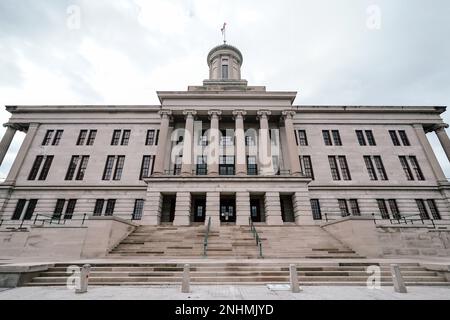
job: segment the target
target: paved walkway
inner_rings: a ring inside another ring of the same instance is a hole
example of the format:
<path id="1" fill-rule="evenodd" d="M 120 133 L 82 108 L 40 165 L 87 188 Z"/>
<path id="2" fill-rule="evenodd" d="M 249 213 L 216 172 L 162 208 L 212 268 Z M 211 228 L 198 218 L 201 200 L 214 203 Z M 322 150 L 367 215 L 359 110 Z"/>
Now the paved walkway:
<path id="1" fill-rule="evenodd" d="M 329 287 L 320 286 L 304 287 L 301 293 L 292 293 L 288 290 L 271 290 L 266 285 L 250 286 L 226 285 L 213 285 L 207 286 L 193 285 L 189 294 L 180 293 L 180 286 L 148 286 L 136 287 L 122 286 L 118 287 L 102 286 L 92 286 L 86 294 L 75 294 L 73 290 L 60 287 L 23 287 L 10 289 L 0 288 L 0 300 L 37 300 L 41 299 L 50 300 L 67 300 L 76 299 L 99 300 L 107 299 L 116 300 L 232 300 L 328 300 L 332 299 L 345 300 L 398 300 L 402 299 L 437 300 L 450 300 L 450 287 L 408 287 L 408 294 L 395 293 L 392 287 L 383 287 L 379 289 L 369 289 L 365 287 L 339 287 L 335 286 Z"/>

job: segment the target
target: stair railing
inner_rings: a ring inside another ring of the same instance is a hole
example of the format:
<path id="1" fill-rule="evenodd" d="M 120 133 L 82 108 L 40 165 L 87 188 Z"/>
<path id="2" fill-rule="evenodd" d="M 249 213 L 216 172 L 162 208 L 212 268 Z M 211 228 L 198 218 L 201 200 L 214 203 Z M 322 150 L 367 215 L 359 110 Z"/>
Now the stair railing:
<path id="1" fill-rule="evenodd" d="M 210 230 L 211 222 L 211 217 L 208 218 L 208 223 L 206 229 L 204 240 L 203 247 L 203 256 L 205 257 L 207 256 L 208 238 Z"/>
<path id="2" fill-rule="evenodd" d="M 255 237 L 257 248 L 258 246 L 259 254 L 259 258 L 263 258 L 262 247 L 262 243 L 261 239 L 259 235 L 251 218 L 250 216 L 249 219 L 250 231 L 252 232 L 254 239 Z"/>

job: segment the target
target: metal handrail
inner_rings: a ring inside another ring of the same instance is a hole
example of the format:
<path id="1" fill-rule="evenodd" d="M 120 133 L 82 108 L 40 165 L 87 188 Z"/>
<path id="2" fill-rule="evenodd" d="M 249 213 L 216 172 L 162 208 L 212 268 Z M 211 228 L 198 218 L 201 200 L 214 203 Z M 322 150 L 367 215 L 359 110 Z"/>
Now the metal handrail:
<path id="1" fill-rule="evenodd" d="M 252 232 L 253 236 L 254 237 L 256 241 L 256 245 L 258 246 L 259 252 L 259 257 L 262 258 L 263 258 L 262 247 L 262 242 L 260 237 L 255 227 L 251 218 L 250 216 L 249 219 L 250 231 Z"/>
<path id="2" fill-rule="evenodd" d="M 203 255 L 205 257 L 207 256 L 208 238 L 210 230 L 211 222 L 211 217 L 209 217 L 208 220 L 208 222 L 205 234 L 203 246 L 204 246 Z"/>
<path id="3" fill-rule="evenodd" d="M 426 220 L 427 221 L 431 222 L 432 228 L 436 230 L 437 226 L 448 225 L 450 226 L 450 220 L 448 219 L 439 219 L 427 218 L 429 219 L 423 218 L 420 214 L 402 215 L 401 215 L 397 218 L 388 218 L 390 219 L 377 218 L 375 217 L 375 213 L 372 213 L 373 221 L 375 225 L 377 225 L 377 221 L 381 221 L 388 222 L 391 224 L 405 224 L 405 225 L 409 224 L 414 225 L 414 222 L 419 222 L 419 220 L 422 225 L 426 225 L 430 226 L 430 224 L 426 224 Z M 416 216 L 420 216 L 418 217 L 420 218 L 416 219 L 410 218 Z M 439 223 L 434 222 L 439 220 Z"/>
<path id="4" fill-rule="evenodd" d="M 81 218 L 75 217 L 70 218 L 72 219 L 66 219 L 62 216 L 56 217 L 40 214 L 40 213 L 35 215 L 34 219 L 9 220 L 1 219 L 0 222 L 0 226 L 5 225 L 18 226 L 19 229 L 23 227 L 25 223 L 28 225 L 35 225 L 39 224 L 43 227 L 47 222 L 49 225 L 54 224 L 61 225 L 65 225 L 67 221 L 81 221 L 81 225 L 85 225 L 84 224 L 88 215 L 85 212 Z"/>

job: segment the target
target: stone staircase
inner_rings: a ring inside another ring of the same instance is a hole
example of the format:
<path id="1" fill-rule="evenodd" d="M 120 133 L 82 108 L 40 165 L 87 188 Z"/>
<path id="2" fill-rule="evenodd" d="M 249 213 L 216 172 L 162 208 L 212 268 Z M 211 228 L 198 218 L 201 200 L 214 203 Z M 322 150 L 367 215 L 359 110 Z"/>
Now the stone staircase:
<path id="1" fill-rule="evenodd" d="M 194 262 L 190 261 L 190 275 L 192 284 L 277 284 L 289 282 L 289 262 L 266 262 L 261 260 L 242 262 L 221 262 L 212 260 L 200 261 Z M 89 285 L 144 285 L 179 284 L 181 283 L 184 262 L 165 263 L 161 262 L 150 263 L 146 262 L 136 263 L 118 262 L 112 263 L 93 263 L 89 280 Z M 300 285 L 307 286 L 316 286 L 320 285 L 331 286 L 365 286 L 369 275 L 365 270 L 369 265 L 378 265 L 381 269 L 381 285 L 392 285 L 392 280 L 388 264 L 369 262 L 329 262 L 322 260 L 309 260 L 297 262 L 297 272 Z M 446 282 L 445 278 L 434 271 L 427 270 L 416 263 L 398 263 L 407 286 L 449 286 L 450 282 Z M 58 264 L 33 279 L 25 286 L 65 286 L 68 275 L 67 268 L 70 264 Z"/>
<path id="2" fill-rule="evenodd" d="M 273 226 L 262 225 L 255 227 L 262 240 L 263 258 L 312 258 L 317 259 L 330 258 L 346 259 L 353 258 L 361 258 L 352 250 L 344 245 L 318 226 L 299 226 L 295 225 Z M 203 255 L 203 244 L 206 227 L 202 224 L 192 226 L 186 227 L 168 225 L 156 226 L 140 226 L 116 247 L 110 252 L 109 257 L 121 258 L 140 257 L 156 257 L 173 258 L 188 257 L 197 258 Z M 250 259 L 259 257 L 259 250 L 254 239 L 249 226 L 240 226 L 226 225 L 210 231 L 208 241 L 207 256 L 212 259 L 217 258 L 235 258 Z"/>

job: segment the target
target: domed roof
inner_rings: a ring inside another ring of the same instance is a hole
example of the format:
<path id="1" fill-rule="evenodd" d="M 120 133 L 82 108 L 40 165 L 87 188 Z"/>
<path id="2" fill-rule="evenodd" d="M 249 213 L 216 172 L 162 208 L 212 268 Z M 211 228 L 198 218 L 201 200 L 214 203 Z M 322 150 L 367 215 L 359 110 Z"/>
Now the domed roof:
<path id="1" fill-rule="evenodd" d="M 209 54 L 208 52 L 207 61 L 208 65 L 210 64 L 212 56 L 218 51 L 225 50 L 232 51 L 239 57 L 240 63 L 241 65 L 243 61 L 243 57 L 241 52 L 236 47 L 226 44 L 221 44 L 223 45 L 219 45 L 210 50 Z"/>

